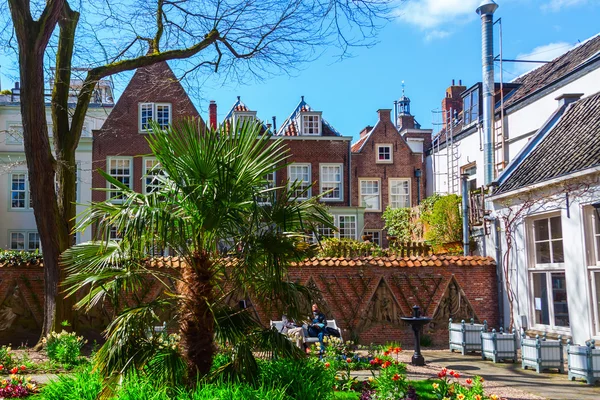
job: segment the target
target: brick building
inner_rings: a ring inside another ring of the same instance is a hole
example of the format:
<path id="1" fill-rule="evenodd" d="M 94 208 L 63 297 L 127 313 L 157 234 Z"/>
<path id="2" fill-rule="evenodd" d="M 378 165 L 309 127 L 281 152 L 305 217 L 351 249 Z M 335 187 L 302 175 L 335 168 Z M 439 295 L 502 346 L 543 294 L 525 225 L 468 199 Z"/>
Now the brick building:
<path id="1" fill-rule="evenodd" d="M 185 118 L 196 118 L 203 124 L 202 119 L 185 91 L 165 61 L 151 66 L 137 69 L 134 75 L 100 130 L 93 130 L 93 154 L 94 170 L 92 180 L 92 188 L 108 188 L 106 180 L 95 170 L 103 169 L 120 181 L 137 191 L 145 193 L 152 190 L 153 181 L 151 169 L 156 165 L 156 159 L 150 156 L 151 151 L 146 140 L 146 135 L 151 119 L 163 127 Z M 108 191 L 93 191 L 92 201 L 103 201 L 115 194 Z"/>
<path id="2" fill-rule="evenodd" d="M 378 109 L 378 120 L 375 125 L 365 127 L 360 134 L 359 140 L 351 146 L 352 156 L 351 161 L 352 203 L 365 208 L 365 221 L 364 232 L 372 236 L 374 242 L 386 247 L 387 241 L 384 229 L 383 213 L 388 207 L 397 208 L 416 206 L 425 195 L 424 150 L 430 146 L 431 138 L 431 130 L 423 130 L 410 112 L 410 99 L 403 95 L 395 104 L 395 115 L 396 123 L 392 122 L 391 109 Z"/>

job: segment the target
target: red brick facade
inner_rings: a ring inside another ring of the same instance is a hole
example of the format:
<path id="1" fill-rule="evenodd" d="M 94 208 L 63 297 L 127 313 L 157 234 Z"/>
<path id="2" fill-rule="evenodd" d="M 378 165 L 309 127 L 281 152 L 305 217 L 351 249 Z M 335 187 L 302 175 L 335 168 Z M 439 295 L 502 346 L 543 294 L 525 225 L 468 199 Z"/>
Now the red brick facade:
<path id="1" fill-rule="evenodd" d="M 102 128 L 93 132 L 93 160 L 94 170 L 92 180 L 92 188 L 107 188 L 106 180 L 95 171 L 99 169 L 106 170 L 107 158 L 112 156 L 125 157 L 133 157 L 133 170 L 132 179 L 133 189 L 142 192 L 143 160 L 143 155 L 148 155 L 150 150 L 144 133 L 140 133 L 139 124 L 139 104 L 144 103 L 167 103 L 171 105 L 171 121 L 175 123 L 179 120 L 192 117 L 198 119 L 202 125 L 202 120 L 196 109 L 187 94 L 165 61 L 148 67 L 138 69 L 124 91 Z M 107 199 L 107 193 L 103 191 L 93 191 L 92 196 L 92 201 L 102 201 Z"/>
<path id="2" fill-rule="evenodd" d="M 429 133 L 419 133 L 414 130 L 403 137 L 398 131 L 391 119 L 391 110 L 387 109 L 378 110 L 379 119 L 376 125 L 368 132 L 363 132 L 359 141 L 352 146 L 352 184 L 353 204 L 361 206 L 360 187 L 360 180 L 368 178 L 378 180 L 380 184 L 380 206 L 378 211 L 365 210 L 365 230 L 381 230 L 385 226 L 381 215 L 390 203 L 390 179 L 401 178 L 410 180 L 410 206 L 417 205 L 417 179 L 414 174 L 417 169 L 421 169 L 420 188 L 421 199 L 425 192 L 425 166 L 423 153 L 412 151 L 404 137 L 414 137 L 422 138 L 424 142 L 431 141 Z M 386 163 L 379 163 L 377 159 L 378 155 L 378 145 L 392 145 L 392 162 Z M 383 245 L 388 244 L 384 234 L 382 233 Z"/>

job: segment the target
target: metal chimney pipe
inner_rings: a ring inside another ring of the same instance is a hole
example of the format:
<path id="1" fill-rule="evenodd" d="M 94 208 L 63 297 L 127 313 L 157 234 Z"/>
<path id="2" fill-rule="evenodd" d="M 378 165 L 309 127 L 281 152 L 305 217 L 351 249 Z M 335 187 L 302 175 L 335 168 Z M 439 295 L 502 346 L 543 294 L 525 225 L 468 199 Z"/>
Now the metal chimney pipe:
<path id="1" fill-rule="evenodd" d="M 499 6 L 492 0 L 484 0 L 477 9 L 476 11 L 481 17 L 482 51 L 482 80 L 483 90 L 482 94 L 483 114 L 484 159 L 484 181 L 485 185 L 489 185 L 494 179 L 494 156 L 493 141 L 494 111 L 494 81 L 493 26 L 493 14 Z"/>

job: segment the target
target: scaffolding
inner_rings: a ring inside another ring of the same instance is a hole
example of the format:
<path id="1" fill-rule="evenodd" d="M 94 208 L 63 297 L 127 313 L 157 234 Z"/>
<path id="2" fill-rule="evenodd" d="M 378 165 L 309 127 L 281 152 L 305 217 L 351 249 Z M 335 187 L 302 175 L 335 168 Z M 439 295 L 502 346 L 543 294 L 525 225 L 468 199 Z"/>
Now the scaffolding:
<path id="1" fill-rule="evenodd" d="M 434 191 L 438 194 L 459 194 L 460 186 L 460 170 L 459 163 L 460 155 L 458 145 L 454 137 L 454 131 L 455 120 L 452 107 L 450 110 L 442 110 L 438 109 L 432 110 L 432 115 L 433 119 L 432 123 L 434 131 L 439 132 L 433 137 L 432 150 L 432 164 L 434 183 Z M 445 166 L 445 171 L 442 167 Z"/>

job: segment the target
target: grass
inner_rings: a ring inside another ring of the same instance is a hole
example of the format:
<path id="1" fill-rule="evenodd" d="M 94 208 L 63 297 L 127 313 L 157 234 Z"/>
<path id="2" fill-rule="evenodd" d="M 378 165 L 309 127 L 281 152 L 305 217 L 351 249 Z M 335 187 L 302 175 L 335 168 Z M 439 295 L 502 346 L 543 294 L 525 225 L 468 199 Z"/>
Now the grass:
<path id="1" fill-rule="evenodd" d="M 360 398 L 360 394 L 356 392 L 343 392 L 339 391 L 341 392 L 334 392 L 334 397 L 333 395 L 334 400 L 359 400 Z"/>
<path id="2" fill-rule="evenodd" d="M 432 384 L 438 380 L 410 380 L 409 383 L 416 391 L 419 400 L 437 400 L 437 398 L 433 392 Z"/>

